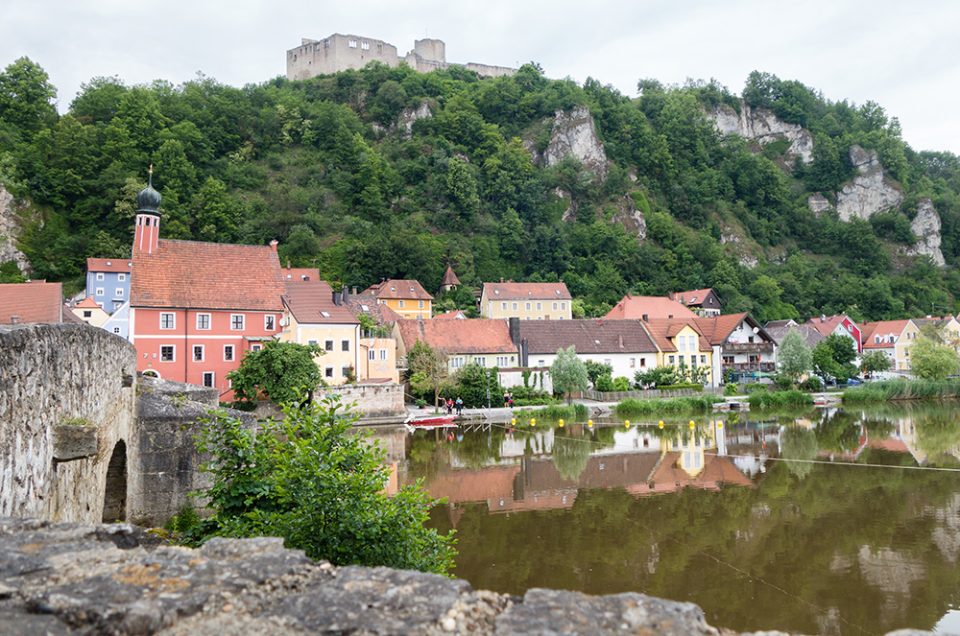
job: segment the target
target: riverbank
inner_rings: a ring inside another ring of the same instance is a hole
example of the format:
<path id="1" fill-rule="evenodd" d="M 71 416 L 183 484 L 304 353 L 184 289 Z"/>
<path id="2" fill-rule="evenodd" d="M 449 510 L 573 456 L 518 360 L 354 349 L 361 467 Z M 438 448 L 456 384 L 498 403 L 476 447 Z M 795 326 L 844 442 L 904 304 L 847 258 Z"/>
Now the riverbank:
<path id="1" fill-rule="evenodd" d="M 842 395 L 843 402 L 850 404 L 893 401 L 908 401 L 960 399 L 960 380 L 954 379 L 946 380 L 898 379 L 870 383 L 846 389 Z"/>

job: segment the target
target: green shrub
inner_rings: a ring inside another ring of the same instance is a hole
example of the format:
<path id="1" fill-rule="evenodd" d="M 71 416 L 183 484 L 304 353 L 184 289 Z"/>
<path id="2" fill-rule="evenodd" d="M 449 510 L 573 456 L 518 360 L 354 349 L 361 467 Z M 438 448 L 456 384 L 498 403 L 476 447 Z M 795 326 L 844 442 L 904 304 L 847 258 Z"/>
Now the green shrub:
<path id="1" fill-rule="evenodd" d="M 631 384 L 630 379 L 626 377 L 621 376 L 614 378 L 613 382 L 614 386 L 614 390 L 619 392 L 623 392 L 631 390 Z"/>
<path id="2" fill-rule="evenodd" d="M 786 375 L 780 374 L 773 378 L 774 385 L 780 390 L 790 390 L 794 388 L 793 379 Z"/>
<path id="3" fill-rule="evenodd" d="M 817 392 L 823 390 L 823 383 L 821 379 L 817 376 L 810 376 L 800 384 L 800 388 L 805 391 Z"/>
<path id="4" fill-rule="evenodd" d="M 724 395 L 729 396 L 738 395 L 740 391 L 738 384 L 734 383 L 729 383 L 724 386 Z"/>
<path id="5" fill-rule="evenodd" d="M 751 383 L 742 385 L 742 392 L 748 395 L 760 391 L 767 391 L 768 389 L 767 385 L 760 383 Z"/>
<path id="6" fill-rule="evenodd" d="M 723 400 L 715 396 L 705 395 L 698 396 L 652 399 L 639 399 L 629 398 L 622 401 L 615 407 L 616 415 L 622 417 L 633 417 L 643 415 L 676 414 L 681 413 L 697 413 L 712 410 L 713 404 Z"/>
<path id="7" fill-rule="evenodd" d="M 615 390 L 614 386 L 614 382 L 610 374 L 604 374 L 597 377 L 594 383 L 595 390 L 602 392 L 611 392 Z"/>
<path id="8" fill-rule="evenodd" d="M 526 409 L 517 412 L 518 417 L 527 418 L 534 418 L 546 420 L 557 420 L 562 419 L 572 421 L 586 421 L 589 416 L 588 410 L 586 406 L 582 404 L 555 404 L 538 409 Z"/>

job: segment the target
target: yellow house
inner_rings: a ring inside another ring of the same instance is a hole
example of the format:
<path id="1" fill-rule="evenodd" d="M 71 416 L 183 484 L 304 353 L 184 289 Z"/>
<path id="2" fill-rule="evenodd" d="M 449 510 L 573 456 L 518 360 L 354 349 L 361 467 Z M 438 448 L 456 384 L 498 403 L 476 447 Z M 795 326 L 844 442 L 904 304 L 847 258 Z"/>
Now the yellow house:
<path id="1" fill-rule="evenodd" d="M 423 341 L 436 351 L 446 356 L 448 371 L 454 373 L 461 368 L 472 363 L 489 368 L 509 368 L 519 366 L 519 354 L 517 345 L 511 340 L 508 322 L 504 320 L 464 319 L 465 320 L 397 321 L 394 327 L 394 333 L 397 343 L 397 356 L 404 360 L 410 349 L 419 341 Z"/>
<path id="2" fill-rule="evenodd" d="M 525 283 L 501 282 L 483 284 L 480 301 L 480 313 L 482 318 L 499 319 L 518 318 L 522 320 L 572 320 L 572 297 L 564 283 Z"/>
<path id="3" fill-rule="evenodd" d="M 371 286 L 362 292 L 361 296 L 373 297 L 373 302 L 387 306 L 401 317 L 409 319 L 414 318 L 429 319 L 432 315 L 432 297 L 417 280 L 389 279 Z"/>
<path id="4" fill-rule="evenodd" d="M 905 372 L 911 370 L 910 355 L 910 349 L 920 333 L 920 327 L 913 319 L 871 322 L 863 324 L 861 329 L 862 349 L 864 354 L 874 351 L 879 351 L 884 353 L 890 361 L 892 370 Z"/>
<path id="5" fill-rule="evenodd" d="M 93 297 L 87 297 L 72 307 L 71 312 L 84 322 L 95 327 L 101 327 L 111 316 L 99 305 L 94 301 Z"/>
<path id="6" fill-rule="evenodd" d="M 314 358 L 327 385 L 338 385 L 357 380 L 360 367 L 360 323 L 346 307 L 334 303 L 332 290 L 327 282 L 311 281 L 307 282 L 287 282 L 286 292 L 282 297 L 284 313 L 281 323 L 283 329 L 279 336 L 279 340 L 304 344 L 318 345 L 324 353 Z"/>
<path id="7" fill-rule="evenodd" d="M 396 362 L 396 340 L 391 337 L 361 337 L 359 342 L 360 360 L 358 368 L 358 380 L 362 382 L 390 382 L 395 383 L 399 382 L 399 373 Z"/>
<path id="8" fill-rule="evenodd" d="M 701 369 L 701 374 L 705 374 L 703 382 L 705 386 L 715 387 L 719 385 L 721 378 L 716 377 L 713 362 L 713 348 L 708 340 L 697 326 L 695 320 L 691 319 L 652 319 L 644 321 L 637 321 L 639 325 L 647 331 L 657 348 L 656 366 L 669 366 L 678 369 Z"/>

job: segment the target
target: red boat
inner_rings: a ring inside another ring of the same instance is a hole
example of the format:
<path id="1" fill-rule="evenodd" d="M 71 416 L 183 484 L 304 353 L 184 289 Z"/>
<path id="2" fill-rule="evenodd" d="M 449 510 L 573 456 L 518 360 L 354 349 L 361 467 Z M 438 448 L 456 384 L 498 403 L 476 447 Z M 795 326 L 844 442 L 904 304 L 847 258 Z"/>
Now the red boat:
<path id="1" fill-rule="evenodd" d="M 448 415 L 446 416 L 439 416 L 420 418 L 413 418 L 412 416 L 404 422 L 405 427 L 411 432 L 419 429 L 428 430 L 442 428 L 457 428 L 458 424 L 454 423 L 454 415 Z"/>

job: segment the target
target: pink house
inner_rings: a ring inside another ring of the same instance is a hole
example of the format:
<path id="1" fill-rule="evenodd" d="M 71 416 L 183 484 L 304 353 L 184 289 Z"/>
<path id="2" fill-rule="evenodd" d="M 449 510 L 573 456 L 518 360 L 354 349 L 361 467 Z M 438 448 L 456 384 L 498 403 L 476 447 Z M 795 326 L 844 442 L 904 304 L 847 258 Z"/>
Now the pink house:
<path id="1" fill-rule="evenodd" d="M 275 241 L 269 246 L 254 246 L 160 239 L 160 194 L 149 186 L 138 194 L 130 298 L 130 339 L 137 351 L 139 371 L 171 380 L 217 388 L 224 400 L 232 398 L 227 374 L 238 367 L 245 353 L 262 347 L 263 341 L 274 338 L 281 330 L 283 282 Z"/>
<path id="2" fill-rule="evenodd" d="M 851 319 L 845 315 L 837 315 L 835 316 L 822 316 L 808 320 L 807 324 L 811 326 L 823 336 L 826 337 L 832 334 L 836 334 L 851 338 L 854 346 L 859 355 L 862 351 L 862 336 L 860 327 Z"/>

